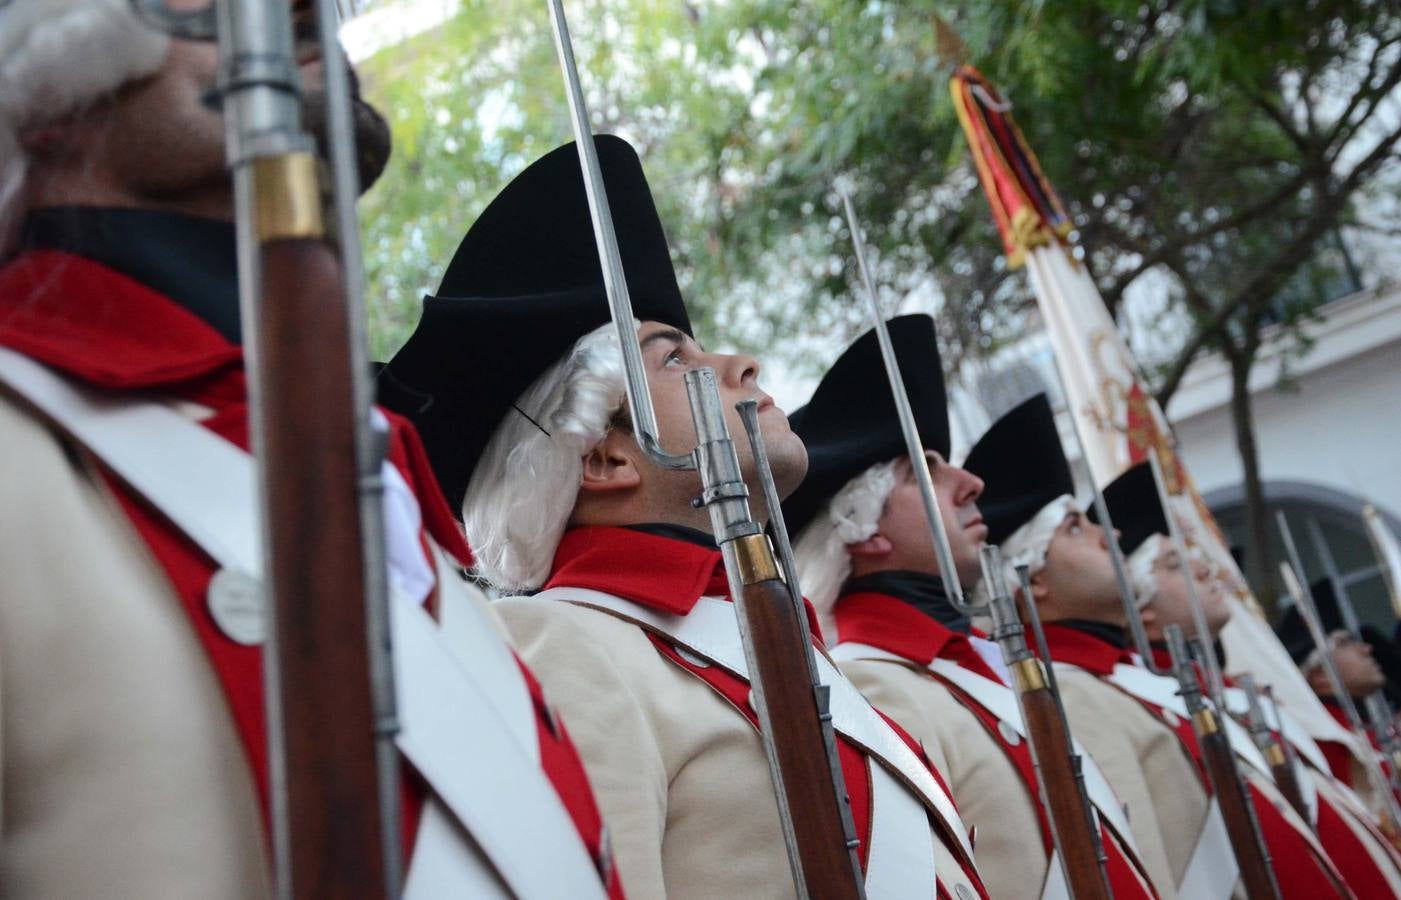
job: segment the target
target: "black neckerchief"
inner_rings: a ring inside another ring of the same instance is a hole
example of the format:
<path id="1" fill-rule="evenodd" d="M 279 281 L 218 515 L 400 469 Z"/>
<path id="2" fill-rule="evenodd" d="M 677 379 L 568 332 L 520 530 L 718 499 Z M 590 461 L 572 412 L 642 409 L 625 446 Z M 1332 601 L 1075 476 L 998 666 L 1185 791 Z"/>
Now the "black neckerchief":
<path id="1" fill-rule="evenodd" d="M 235 234 L 232 223 L 168 212 L 139 209 L 87 207 L 54 207 L 35 210 L 27 216 L 21 237 L 21 248 L 57 250 L 78 255 L 113 269 L 179 304 L 235 345 L 241 343 Z"/>
<path id="2" fill-rule="evenodd" d="M 1227 663 L 1223 642 L 1218 638 L 1213 640 L 1213 648 L 1220 666 L 1223 671 L 1226 669 Z M 1166 641 L 1150 641 L 1150 647 L 1155 650 L 1168 651 L 1168 645 Z"/>
<path id="3" fill-rule="evenodd" d="M 873 573 L 848 580 L 843 586 L 839 596 L 864 592 L 879 593 L 894 597 L 917 609 L 951 630 L 967 635 L 971 629 L 970 619 L 955 608 L 949 600 L 941 579 L 937 576 L 913 571 L 892 570 Z"/>
<path id="4" fill-rule="evenodd" d="M 691 527 L 668 523 L 642 523 L 624 526 L 628 529 L 660 537 L 687 542 L 712 550 L 718 549 L 716 544 L 711 534 Z"/>
<path id="5" fill-rule="evenodd" d="M 1109 643 L 1117 649 L 1124 650 L 1131 649 L 1129 636 L 1125 627 L 1112 623 L 1100 621 L 1077 619 L 1068 619 L 1047 623 L 1070 628 Z"/>

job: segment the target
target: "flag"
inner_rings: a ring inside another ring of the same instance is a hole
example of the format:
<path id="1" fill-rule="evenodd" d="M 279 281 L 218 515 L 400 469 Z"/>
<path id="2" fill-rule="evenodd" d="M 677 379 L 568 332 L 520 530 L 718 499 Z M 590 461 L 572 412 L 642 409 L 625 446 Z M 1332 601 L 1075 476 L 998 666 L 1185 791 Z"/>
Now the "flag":
<path id="1" fill-rule="evenodd" d="M 1163 471 L 1173 516 L 1189 546 L 1205 554 L 1234 594 L 1235 612 L 1221 635 L 1228 672 L 1252 674 L 1258 683 L 1271 685 L 1277 697 L 1316 738 L 1344 742 L 1360 753 L 1353 736 L 1327 713 L 1269 626 L 1230 553 L 1228 544 L 1176 451 L 1164 412 L 1144 384 L 1128 347 L 1085 267 L 1075 257 L 1071 243 L 1072 222 L 1010 114 L 1011 107 L 977 69 L 962 65 L 951 79 L 951 94 L 1003 243 L 1009 268 L 1026 268 L 1061 374 L 1068 413 L 1074 417 L 1084 445 L 1081 449 L 1095 483 L 1102 488 L 1130 467 L 1156 453 Z"/>

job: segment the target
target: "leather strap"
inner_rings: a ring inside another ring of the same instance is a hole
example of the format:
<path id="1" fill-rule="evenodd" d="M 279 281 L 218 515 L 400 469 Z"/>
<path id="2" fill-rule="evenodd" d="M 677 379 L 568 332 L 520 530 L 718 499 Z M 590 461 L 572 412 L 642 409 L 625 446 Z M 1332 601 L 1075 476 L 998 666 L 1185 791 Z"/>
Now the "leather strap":
<path id="1" fill-rule="evenodd" d="M 466 658 L 449 647 L 440 628 L 423 607 L 394 589 L 391 579 L 391 637 L 396 650 L 393 661 L 401 729 L 395 741 L 443 804 L 469 833 L 519 898 L 545 900 L 563 896 L 604 897 L 600 878 L 560 800 L 538 766 L 539 750 L 530 700 L 518 668 L 502 646 L 467 669 Z M 148 501 L 222 566 L 260 577 L 264 568 L 253 458 L 162 403 L 110 396 L 75 382 L 12 350 L 0 347 L 0 381 L 52 425 L 97 458 L 125 484 Z M 430 818 L 415 851 L 408 880 L 422 898 L 460 894 L 458 883 L 436 880 L 489 867 L 471 842 Z M 457 582 L 454 578 L 439 584 L 451 609 L 460 611 L 472 605 L 449 598 Z M 478 632 L 479 643 L 493 641 L 483 626 Z"/>
<path id="2" fill-rule="evenodd" d="M 1232 896 L 1238 877 L 1239 871 L 1218 802 L 1214 798 L 1209 802 L 1208 815 L 1178 890 L 1178 897 L 1204 900 L 1227 900 Z"/>
<path id="3" fill-rule="evenodd" d="M 1026 732 L 1014 691 L 1005 685 L 996 683 L 949 660 L 935 659 L 924 668 L 950 681 L 1025 739 Z M 1137 848 L 1120 804 L 1098 765 L 1077 741 L 1074 745 L 1082 760 L 1087 792 L 1094 806 L 1127 845 L 1137 854 Z M 870 645 L 844 641 L 831 650 L 832 658 L 839 661 L 861 660 L 884 660 L 909 665 L 912 661 L 898 654 Z"/>
<path id="4" fill-rule="evenodd" d="M 1185 703 L 1181 696 L 1176 679 L 1158 675 L 1137 666 L 1118 664 L 1107 680 L 1129 694 L 1161 708 L 1169 710 L 1179 717 L 1190 718 Z M 1221 715 L 1220 720 L 1224 731 L 1235 754 L 1268 780 L 1272 780 L 1269 766 L 1248 732 L 1228 715 Z"/>
<path id="5" fill-rule="evenodd" d="M 873 835 L 883 832 L 910 845 L 899 856 L 915 860 L 920 854 L 916 844 L 928 845 L 930 877 L 901 883 L 906 884 L 933 883 L 933 854 L 929 828 L 924 821 L 924 809 L 939 817 L 948 833 L 955 835 L 968 859 L 974 858 L 964 828 L 951 799 L 916 755 L 822 652 L 817 656 L 820 682 L 830 688 L 830 709 L 836 731 L 860 747 L 905 789 L 921 802 L 919 822 L 888 826 L 878 823 L 881 816 L 890 815 L 896 804 L 873 802 Z M 582 588 L 558 587 L 539 592 L 536 598 L 568 602 L 598 609 L 665 637 L 668 641 L 747 681 L 748 670 L 734 605 L 725 599 L 703 596 L 686 616 L 662 612 L 614 595 Z M 874 836 L 867 877 L 869 884 L 876 845 Z"/>

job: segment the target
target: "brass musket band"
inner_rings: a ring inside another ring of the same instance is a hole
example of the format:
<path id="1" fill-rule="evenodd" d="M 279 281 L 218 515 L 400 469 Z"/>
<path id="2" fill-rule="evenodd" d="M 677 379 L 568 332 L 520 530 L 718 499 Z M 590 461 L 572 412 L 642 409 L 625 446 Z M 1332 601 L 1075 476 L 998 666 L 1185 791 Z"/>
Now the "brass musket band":
<path id="1" fill-rule="evenodd" d="M 314 239 L 325 237 L 322 199 L 317 160 L 311 152 L 301 152 L 256 159 L 251 162 L 256 214 L 255 224 L 257 240 L 261 243 L 284 239 Z"/>

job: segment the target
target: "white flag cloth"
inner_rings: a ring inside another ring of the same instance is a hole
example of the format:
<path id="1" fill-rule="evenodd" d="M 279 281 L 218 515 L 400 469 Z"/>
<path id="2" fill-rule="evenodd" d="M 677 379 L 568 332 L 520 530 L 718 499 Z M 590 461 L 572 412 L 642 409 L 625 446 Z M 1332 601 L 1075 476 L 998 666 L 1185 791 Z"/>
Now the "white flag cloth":
<path id="1" fill-rule="evenodd" d="M 1059 242 L 1033 248 L 1027 255 L 1027 271 L 1063 377 L 1067 408 L 1076 418 L 1090 470 L 1101 488 L 1152 452 L 1158 452 L 1172 501 L 1172 512 L 1189 544 L 1203 551 L 1232 585 L 1233 616 L 1221 636 L 1228 674 L 1250 673 L 1258 683 L 1271 685 L 1277 699 L 1317 739 L 1355 744 L 1354 737 L 1328 714 L 1258 610 L 1220 532 L 1170 442 L 1165 418 L 1156 400 L 1143 387 L 1126 344 L 1088 273 Z"/>
<path id="2" fill-rule="evenodd" d="M 1125 471 L 1156 453 L 1170 499 L 1168 514 L 1178 523 L 1187 542 L 1212 562 L 1234 602 L 1233 617 L 1222 634 L 1228 673 L 1252 673 L 1258 683 L 1272 686 L 1276 697 L 1316 739 L 1345 742 L 1357 754 L 1369 751 L 1328 714 L 1261 615 L 1217 525 L 1173 447 L 1165 415 L 1139 377 L 1133 357 L 1089 274 L 1067 249 L 1072 222 L 1011 115 L 1012 107 L 984 75 L 965 65 L 952 77 L 951 93 L 983 187 L 1003 241 L 1009 267 L 1025 265 L 1064 383 L 1066 405 L 1084 442 L 1083 452 L 1094 481 L 1101 489 Z"/>

